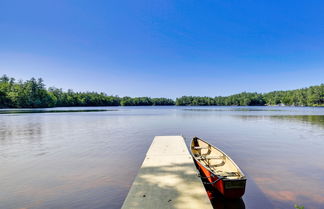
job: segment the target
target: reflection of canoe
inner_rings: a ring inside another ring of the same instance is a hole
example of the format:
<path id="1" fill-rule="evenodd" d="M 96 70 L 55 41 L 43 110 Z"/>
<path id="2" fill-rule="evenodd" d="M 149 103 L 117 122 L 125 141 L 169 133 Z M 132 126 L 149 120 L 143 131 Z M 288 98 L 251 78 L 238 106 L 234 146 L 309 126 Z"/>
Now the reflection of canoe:
<path id="1" fill-rule="evenodd" d="M 191 153 L 197 165 L 199 170 L 212 186 L 218 190 L 224 197 L 231 198 L 239 198 L 245 193 L 246 178 L 245 176 L 238 166 L 234 163 L 232 159 L 219 149 L 213 146 L 201 139 L 194 137 L 191 143 Z"/>

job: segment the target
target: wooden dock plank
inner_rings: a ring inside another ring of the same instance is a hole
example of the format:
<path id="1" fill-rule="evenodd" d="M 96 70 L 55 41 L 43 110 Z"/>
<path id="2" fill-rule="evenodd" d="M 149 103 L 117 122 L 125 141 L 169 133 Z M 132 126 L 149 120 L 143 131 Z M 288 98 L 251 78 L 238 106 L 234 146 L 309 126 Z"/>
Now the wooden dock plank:
<path id="1" fill-rule="evenodd" d="M 156 136 L 153 141 L 146 155 L 147 156 L 158 156 L 183 155 L 190 156 L 189 152 L 182 136 Z"/>
<path id="2" fill-rule="evenodd" d="M 209 209 L 212 207 L 200 178 L 196 174 L 196 169 L 192 158 L 189 153 L 185 143 L 183 137 L 179 136 L 157 136 L 154 139 L 142 165 L 134 182 L 122 207 L 124 209 L 136 209 L 134 208 L 149 209 L 153 208 L 162 209 L 170 208 L 179 209 L 192 209 L 190 208 Z"/>

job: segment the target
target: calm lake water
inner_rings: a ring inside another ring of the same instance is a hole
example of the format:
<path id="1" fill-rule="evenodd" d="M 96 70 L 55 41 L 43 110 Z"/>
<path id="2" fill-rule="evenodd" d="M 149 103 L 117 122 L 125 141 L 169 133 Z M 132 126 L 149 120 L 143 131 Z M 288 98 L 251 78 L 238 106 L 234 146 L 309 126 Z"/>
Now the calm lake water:
<path id="1" fill-rule="evenodd" d="M 324 108 L 262 107 L 103 107 L 99 108 L 66 108 L 40 109 L 34 114 L 20 111 L 0 110 L 0 161 L 0 209 L 33 208 L 37 209 L 50 208 L 89 209 L 120 208 L 154 137 L 158 135 L 184 135 L 187 145 L 193 136 L 201 137 L 229 154 L 245 173 L 248 178 L 246 192 L 240 204 L 234 205 L 227 201 L 218 199 L 215 208 L 284 209 L 294 208 L 294 204 L 304 205 L 306 209 L 324 208 Z M 112 111 L 82 112 L 66 112 L 62 110 L 81 110 L 114 110 Z"/>

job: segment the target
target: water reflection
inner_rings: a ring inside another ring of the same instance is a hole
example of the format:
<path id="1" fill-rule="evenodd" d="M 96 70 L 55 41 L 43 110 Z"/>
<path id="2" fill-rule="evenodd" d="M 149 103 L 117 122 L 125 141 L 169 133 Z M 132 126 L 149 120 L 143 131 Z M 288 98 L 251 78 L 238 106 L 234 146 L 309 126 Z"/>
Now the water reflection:
<path id="1" fill-rule="evenodd" d="M 0 143 L 17 143 L 17 140 L 26 140 L 32 142 L 38 141 L 41 139 L 42 131 L 44 125 L 43 121 L 39 118 L 35 117 L 29 117 L 28 120 L 28 124 L 24 121 L 26 118 L 18 116 L 13 116 L 11 117 L 6 117 L 5 119 L 1 120 L 0 121 Z"/>
<path id="2" fill-rule="evenodd" d="M 211 200 L 212 205 L 214 209 L 244 209 L 246 208 L 244 202 L 242 198 L 238 199 L 227 199 L 221 196 L 221 194 L 213 194 L 213 196 Z"/>
<path id="3" fill-rule="evenodd" d="M 275 119 L 281 120 L 285 120 L 295 122 L 303 122 L 306 124 L 316 125 L 320 127 L 324 127 L 324 115 L 269 115 L 235 115 L 232 117 L 237 117 L 242 119 L 245 120 L 251 120 L 249 121 L 265 119 L 269 117 L 271 117 L 272 120 L 277 120 Z"/>
<path id="4" fill-rule="evenodd" d="M 82 112 L 99 112 L 112 111 L 116 111 L 118 110 L 100 109 L 55 109 L 45 108 L 43 109 L 0 109 L 0 114 L 17 114 L 40 113 L 65 113 Z"/>
<path id="5" fill-rule="evenodd" d="M 205 184 L 210 182 L 206 181 L 206 177 L 203 172 L 199 174 L 203 177 L 202 180 L 208 196 L 211 202 L 214 209 L 245 209 L 245 205 L 243 200 L 242 198 L 236 199 L 228 199 L 223 197 L 221 193 L 220 193 L 214 188 L 209 184 Z"/>
<path id="6" fill-rule="evenodd" d="M 290 115 L 286 116 L 273 116 L 271 117 L 280 119 L 284 120 L 299 121 L 300 121 L 308 123 L 313 125 L 317 125 L 321 127 L 324 127 L 324 115 Z"/>

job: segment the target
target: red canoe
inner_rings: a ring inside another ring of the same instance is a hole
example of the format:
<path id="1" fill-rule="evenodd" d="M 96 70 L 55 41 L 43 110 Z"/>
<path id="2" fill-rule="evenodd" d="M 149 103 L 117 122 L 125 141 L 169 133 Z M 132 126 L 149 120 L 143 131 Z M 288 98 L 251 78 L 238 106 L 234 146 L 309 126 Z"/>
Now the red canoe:
<path id="1" fill-rule="evenodd" d="M 207 184 L 211 184 L 213 188 L 216 188 L 224 197 L 229 198 L 239 198 L 243 195 L 245 191 L 246 181 L 246 177 L 240 169 L 229 156 L 219 149 L 211 145 L 205 141 L 196 137 L 194 137 L 191 143 L 191 153 L 197 165 L 199 170 L 204 176 L 203 178 L 207 179 L 209 183 Z"/>

